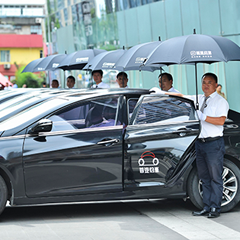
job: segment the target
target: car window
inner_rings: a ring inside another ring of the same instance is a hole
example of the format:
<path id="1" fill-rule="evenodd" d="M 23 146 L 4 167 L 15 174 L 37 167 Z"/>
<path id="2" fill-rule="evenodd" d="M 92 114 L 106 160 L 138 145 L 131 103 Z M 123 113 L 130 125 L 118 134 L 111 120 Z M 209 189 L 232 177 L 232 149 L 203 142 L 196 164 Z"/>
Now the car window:
<path id="1" fill-rule="evenodd" d="M 128 98 L 127 104 L 128 110 L 128 114 L 129 118 L 130 118 L 137 103 L 139 99 L 137 98 L 130 98 L 129 100 Z"/>
<path id="2" fill-rule="evenodd" d="M 53 123 L 52 131 L 58 131 L 89 128 L 104 127 L 114 126 L 121 124 L 117 120 L 118 96 L 114 97 L 96 99 L 84 102 L 64 109 L 56 113 L 49 118 Z"/>
<path id="3" fill-rule="evenodd" d="M 190 103 L 186 102 L 183 100 L 177 98 L 165 97 L 153 97 L 147 96 L 145 97 L 144 97 L 140 105 L 137 106 L 136 114 L 133 121 L 132 121 L 134 125 L 139 124 L 143 124 L 160 122 L 162 123 L 181 122 L 195 119 L 195 112 Z"/>

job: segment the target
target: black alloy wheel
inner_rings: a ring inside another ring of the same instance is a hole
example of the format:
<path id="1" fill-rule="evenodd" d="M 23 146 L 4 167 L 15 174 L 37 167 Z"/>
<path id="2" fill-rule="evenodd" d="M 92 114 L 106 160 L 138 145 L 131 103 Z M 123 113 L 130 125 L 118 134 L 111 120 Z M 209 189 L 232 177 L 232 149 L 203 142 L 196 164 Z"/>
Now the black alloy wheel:
<path id="1" fill-rule="evenodd" d="M 0 214 L 2 213 L 6 206 L 7 199 L 7 195 L 8 193 L 6 184 L 3 178 L 0 175 Z"/>
<path id="2" fill-rule="evenodd" d="M 240 200 L 240 171 L 238 167 L 232 162 L 227 159 L 224 159 L 224 168 L 222 176 L 223 178 L 223 194 L 221 208 L 221 212 L 227 212 L 234 208 Z M 198 177 L 196 168 L 194 168 L 191 172 L 188 179 L 188 184 L 187 188 L 188 190 L 188 194 L 192 203 L 199 209 L 203 209 L 202 192 L 202 184 Z"/>

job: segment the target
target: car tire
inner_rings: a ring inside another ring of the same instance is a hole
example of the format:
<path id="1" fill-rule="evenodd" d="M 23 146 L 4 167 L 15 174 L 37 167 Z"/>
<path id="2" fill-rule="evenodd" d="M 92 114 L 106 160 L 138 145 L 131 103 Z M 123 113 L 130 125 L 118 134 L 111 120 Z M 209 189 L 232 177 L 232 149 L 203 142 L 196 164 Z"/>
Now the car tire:
<path id="1" fill-rule="evenodd" d="M 7 199 L 7 195 L 8 193 L 6 184 L 2 177 L 0 175 L 0 214 L 2 213 L 6 206 Z"/>
<path id="2" fill-rule="evenodd" d="M 240 171 L 238 167 L 232 162 L 227 159 L 224 159 L 223 183 L 223 196 L 221 208 L 221 212 L 227 212 L 234 208 L 240 200 Z M 191 201 L 197 208 L 202 209 L 203 209 L 202 193 L 201 182 L 198 177 L 197 170 L 195 167 L 191 172 L 188 179 L 188 186 L 187 184 L 188 195 Z"/>

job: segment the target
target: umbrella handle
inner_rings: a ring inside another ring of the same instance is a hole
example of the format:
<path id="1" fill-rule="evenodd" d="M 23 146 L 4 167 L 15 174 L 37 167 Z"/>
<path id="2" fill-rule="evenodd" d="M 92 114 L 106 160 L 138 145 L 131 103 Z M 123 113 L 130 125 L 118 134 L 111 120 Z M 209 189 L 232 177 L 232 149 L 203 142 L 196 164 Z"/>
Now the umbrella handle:
<path id="1" fill-rule="evenodd" d="M 197 64 L 195 61 L 195 77 L 196 91 L 196 110 L 199 110 L 198 95 L 198 91 L 197 76 Z"/>

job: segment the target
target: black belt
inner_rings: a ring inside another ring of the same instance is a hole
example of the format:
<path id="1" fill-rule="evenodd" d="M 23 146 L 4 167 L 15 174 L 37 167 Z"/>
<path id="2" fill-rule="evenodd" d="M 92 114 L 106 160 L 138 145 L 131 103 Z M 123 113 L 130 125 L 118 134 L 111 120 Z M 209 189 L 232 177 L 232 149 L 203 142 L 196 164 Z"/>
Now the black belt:
<path id="1" fill-rule="evenodd" d="M 204 142 L 214 141 L 219 139 L 222 137 L 218 136 L 217 137 L 213 137 L 203 138 L 198 138 L 199 141 Z"/>

